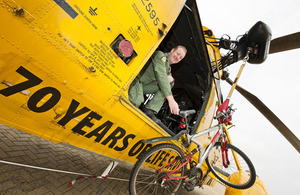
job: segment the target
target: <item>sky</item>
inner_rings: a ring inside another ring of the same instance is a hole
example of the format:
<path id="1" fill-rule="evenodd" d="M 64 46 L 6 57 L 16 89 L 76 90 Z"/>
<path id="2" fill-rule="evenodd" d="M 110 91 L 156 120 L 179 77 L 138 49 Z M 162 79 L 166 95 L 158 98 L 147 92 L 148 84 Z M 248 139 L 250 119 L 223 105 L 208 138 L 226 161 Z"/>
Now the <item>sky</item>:
<path id="1" fill-rule="evenodd" d="M 270 195 L 295 194 L 299 194 L 300 190 L 300 155 L 286 140 L 268 120 L 248 102 L 245 98 L 235 91 L 230 101 L 237 110 L 233 116 L 233 122 L 236 127 L 229 130 L 234 145 L 243 150 L 252 161 L 257 171 L 258 176 L 262 179 Z M 228 34 L 234 41 L 238 35 L 246 33 L 257 21 L 262 21 L 270 26 L 272 33 L 272 39 L 275 38 L 300 31 L 300 14 L 299 10 L 300 4 L 300 0 L 253 0 L 249 1 L 229 0 L 197 0 L 202 25 L 206 26 L 212 30 L 216 37 L 220 37 L 224 34 Z M 241 76 L 238 84 L 245 89 L 254 94 L 270 108 L 288 127 L 298 138 L 300 138 L 299 117 L 300 107 L 299 103 L 300 97 L 300 89 L 298 80 L 300 71 L 300 61 L 296 60 L 300 57 L 300 49 L 283 52 L 274 54 L 270 54 L 264 63 L 258 65 L 254 64 L 247 64 Z M 242 62 L 237 62 L 229 67 L 230 77 L 233 81 Z M 230 86 L 223 80 L 222 88 L 224 97 L 228 95 Z"/>

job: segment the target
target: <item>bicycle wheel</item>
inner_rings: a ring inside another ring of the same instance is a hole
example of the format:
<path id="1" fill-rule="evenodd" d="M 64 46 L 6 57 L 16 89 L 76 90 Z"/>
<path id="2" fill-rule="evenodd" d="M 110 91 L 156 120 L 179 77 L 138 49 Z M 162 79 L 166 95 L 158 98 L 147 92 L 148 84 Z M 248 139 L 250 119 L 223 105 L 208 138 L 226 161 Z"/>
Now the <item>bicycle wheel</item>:
<path id="1" fill-rule="evenodd" d="M 168 177 L 167 177 L 170 173 L 170 172 L 175 170 L 181 165 L 185 158 L 183 153 L 179 147 L 172 144 L 164 143 L 155 146 L 151 148 L 142 155 L 138 160 L 132 169 L 129 184 L 129 191 L 131 195 L 154 194 L 176 194 L 176 193 L 182 185 L 183 179 L 177 179 L 180 177 L 185 175 L 186 166 L 184 166 L 179 169 L 174 173 Z"/>
<path id="2" fill-rule="evenodd" d="M 249 158 L 240 150 L 231 144 L 227 144 L 228 153 L 228 157 L 230 162 L 229 167 L 225 168 L 222 163 L 222 158 L 221 143 L 217 142 L 208 155 L 206 159 L 206 163 L 212 172 L 220 181 L 229 186 L 233 188 L 240 189 L 246 189 L 250 187 L 255 183 L 256 177 L 256 173 L 253 165 Z M 232 151 L 236 153 L 240 166 L 242 170 L 239 169 L 233 156 Z"/>

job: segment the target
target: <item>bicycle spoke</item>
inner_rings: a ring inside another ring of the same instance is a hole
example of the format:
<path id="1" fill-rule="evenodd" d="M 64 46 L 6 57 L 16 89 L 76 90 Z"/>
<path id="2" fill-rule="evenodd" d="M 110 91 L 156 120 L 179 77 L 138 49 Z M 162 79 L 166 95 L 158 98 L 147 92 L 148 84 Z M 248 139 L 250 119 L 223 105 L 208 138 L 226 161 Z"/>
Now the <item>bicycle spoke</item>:
<path id="1" fill-rule="evenodd" d="M 179 188 L 182 184 L 182 177 L 185 172 L 185 166 L 178 169 L 179 165 L 183 162 L 185 157 L 180 148 L 174 145 L 170 144 L 161 144 L 149 149 L 146 153 L 141 156 L 133 169 L 130 180 L 130 193 L 134 195 L 139 195 L 143 193 L 148 194 L 155 194 L 159 195 L 163 194 L 170 195 L 175 193 Z M 168 179 L 175 179 L 176 180 L 170 180 Z"/>
<path id="2" fill-rule="evenodd" d="M 206 160 L 207 165 L 211 169 L 213 174 L 222 182 L 227 185 L 234 188 L 241 189 L 245 189 L 250 187 L 254 184 L 256 176 L 255 170 L 250 160 L 244 153 L 234 146 L 228 144 L 228 154 L 230 163 L 227 168 L 223 166 L 222 159 L 222 152 L 220 146 L 220 141 L 215 146 L 209 153 L 208 157 Z M 236 160 L 233 156 L 233 151 L 237 158 Z"/>
<path id="3" fill-rule="evenodd" d="M 151 175 L 153 176 L 149 176 L 144 178 L 139 178 L 141 177 L 137 178 L 136 182 L 138 183 L 136 184 L 143 183 L 149 183 L 149 180 L 147 180 L 153 178 L 152 181 L 155 182 L 155 176 Z"/>

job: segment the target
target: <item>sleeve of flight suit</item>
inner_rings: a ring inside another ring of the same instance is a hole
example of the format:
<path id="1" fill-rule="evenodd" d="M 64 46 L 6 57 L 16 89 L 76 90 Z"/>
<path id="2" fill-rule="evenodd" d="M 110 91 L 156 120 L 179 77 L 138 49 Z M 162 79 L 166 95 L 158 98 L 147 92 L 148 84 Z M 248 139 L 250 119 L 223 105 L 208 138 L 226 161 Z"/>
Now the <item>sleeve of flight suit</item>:
<path id="1" fill-rule="evenodd" d="M 164 53 L 160 51 L 158 51 L 152 58 L 153 67 L 156 79 L 161 90 L 165 97 L 171 95 L 172 95 L 171 88 L 168 77 L 166 68 L 170 65 L 166 65 L 162 58 L 165 57 L 166 57 Z"/>

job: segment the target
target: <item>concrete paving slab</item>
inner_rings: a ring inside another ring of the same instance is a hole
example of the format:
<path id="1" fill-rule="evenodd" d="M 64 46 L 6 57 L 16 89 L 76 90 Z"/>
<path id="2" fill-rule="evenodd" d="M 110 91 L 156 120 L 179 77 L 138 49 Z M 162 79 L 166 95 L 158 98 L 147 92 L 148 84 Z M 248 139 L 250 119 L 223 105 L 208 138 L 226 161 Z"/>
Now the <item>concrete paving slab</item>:
<path id="1" fill-rule="evenodd" d="M 88 151 L 79 148 L 73 147 L 63 144 L 57 144 L 17 130 L 13 128 L 0 124 L 0 160 L 53 169 L 63 170 L 73 172 L 100 176 L 113 159 Z M 47 194 L 51 195 L 68 194 L 72 195 L 89 194 L 93 195 L 97 193 L 104 195 L 113 195 L 118 194 L 122 195 L 129 194 L 128 189 L 128 181 L 116 180 L 109 178 L 105 180 L 92 178 L 78 180 L 72 187 L 68 188 L 68 184 L 79 176 L 65 173 L 52 172 L 24 167 L 0 163 L 0 195 L 34 195 Z M 182 195 L 213 195 L 224 194 L 225 186 L 218 184 L 213 188 L 208 187 L 198 188 L 191 192 L 182 189 L 179 194 Z M 128 163 L 120 162 L 110 176 L 112 178 L 120 178 L 128 180 L 129 178 L 132 165 Z"/>

